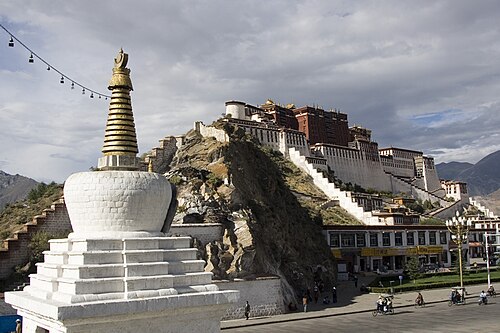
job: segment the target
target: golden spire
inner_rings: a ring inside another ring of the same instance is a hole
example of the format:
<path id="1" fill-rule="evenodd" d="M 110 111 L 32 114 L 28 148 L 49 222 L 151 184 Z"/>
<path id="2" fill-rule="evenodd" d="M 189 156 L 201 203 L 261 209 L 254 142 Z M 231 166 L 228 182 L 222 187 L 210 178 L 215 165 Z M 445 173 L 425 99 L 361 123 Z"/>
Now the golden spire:
<path id="1" fill-rule="evenodd" d="M 136 157 L 138 150 L 134 120 L 131 103 L 130 93 L 133 89 L 130 77 L 130 69 L 126 68 L 128 56 L 121 48 L 114 62 L 113 74 L 108 87 L 112 92 L 107 122 L 105 132 L 104 144 L 102 150 L 104 156 L 99 159 L 98 168 L 101 170 L 119 169 L 126 170 L 138 170 L 138 158 Z"/>

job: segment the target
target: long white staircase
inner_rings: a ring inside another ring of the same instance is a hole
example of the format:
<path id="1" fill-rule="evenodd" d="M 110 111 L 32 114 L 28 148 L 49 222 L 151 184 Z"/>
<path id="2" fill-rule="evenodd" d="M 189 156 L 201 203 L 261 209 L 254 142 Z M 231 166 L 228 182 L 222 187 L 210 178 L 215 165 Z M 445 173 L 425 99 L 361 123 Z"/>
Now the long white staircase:
<path id="1" fill-rule="evenodd" d="M 379 224 L 379 219 L 369 211 L 364 211 L 363 207 L 358 204 L 352 197 L 352 192 L 340 190 L 335 184 L 329 181 L 328 178 L 323 175 L 323 173 L 314 168 L 312 164 L 308 162 L 305 156 L 301 155 L 299 151 L 294 148 L 289 148 L 289 157 L 292 162 L 312 177 L 314 184 L 328 196 L 332 200 L 338 200 L 340 206 L 349 212 L 349 213 L 362 222 L 367 225 L 374 225 Z"/>

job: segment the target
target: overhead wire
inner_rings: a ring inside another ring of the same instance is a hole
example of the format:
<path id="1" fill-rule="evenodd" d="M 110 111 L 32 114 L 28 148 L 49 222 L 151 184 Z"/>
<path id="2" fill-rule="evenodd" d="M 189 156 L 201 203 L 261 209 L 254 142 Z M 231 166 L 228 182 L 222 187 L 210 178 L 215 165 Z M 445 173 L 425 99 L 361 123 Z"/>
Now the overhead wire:
<path id="1" fill-rule="evenodd" d="M 44 59 L 35 52 L 12 33 L 3 25 L 0 22 L 0 27 L 4 30 L 10 35 L 10 39 L 8 43 L 9 47 L 14 47 L 14 40 L 30 52 L 29 63 L 34 63 L 34 57 L 46 65 L 48 71 L 52 70 L 61 75 L 60 83 L 64 84 L 66 80 L 71 82 L 71 90 L 76 86 L 80 87 L 82 90 L 82 94 L 85 94 L 86 92 L 90 92 L 90 98 L 94 98 L 94 94 L 100 98 L 104 97 L 106 99 L 111 98 L 111 96 L 106 94 L 101 93 L 95 90 L 91 89 L 75 80 L 70 77 L 59 70 Z"/>

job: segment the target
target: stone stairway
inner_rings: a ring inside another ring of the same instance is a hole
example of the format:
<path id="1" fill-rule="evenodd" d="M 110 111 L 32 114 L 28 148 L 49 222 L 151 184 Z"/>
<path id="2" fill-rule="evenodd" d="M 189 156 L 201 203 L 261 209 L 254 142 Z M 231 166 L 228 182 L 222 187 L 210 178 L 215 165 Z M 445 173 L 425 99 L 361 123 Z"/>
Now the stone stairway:
<path id="1" fill-rule="evenodd" d="M 300 152 L 294 148 L 289 148 L 288 154 L 290 159 L 296 166 L 300 168 L 312 177 L 315 185 L 320 189 L 332 200 L 338 200 L 339 205 L 360 221 L 367 225 L 374 225 L 379 224 L 378 218 L 369 211 L 364 211 L 364 208 L 357 203 L 352 197 L 352 192 L 340 190 L 335 184 L 329 181 L 327 177 L 324 176 L 322 172 L 315 169 L 313 165 L 307 161 L 306 157 L 300 154 Z"/>
<path id="2" fill-rule="evenodd" d="M 424 195 L 430 198 L 428 199 L 432 201 L 437 201 L 441 204 L 440 205 L 445 207 L 450 205 L 451 203 L 438 196 L 433 193 L 426 190 L 410 182 L 403 178 L 396 176 L 389 172 L 385 171 L 384 171 L 390 178 L 391 176 L 392 181 L 398 182 L 404 184 L 404 186 L 409 187 L 413 193 L 415 193 L 419 198 L 422 197 L 422 194 L 426 194 Z"/>
<path id="3" fill-rule="evenodd" d="M 2 247 L 0 247 L 0 279 L 4 279 L 14 272 L 14 266 L 22 265 L 26 263 L 29 257 L 28 246 L 31 240 L 32 236 L 38 232 L 43 231 L 52 234 L 65 231 L 71 231 L 71 227 L 63 197 L 53 203 L 50 208 L 43 210 L 42 214 L 34 216 L 31 222 L 24 224 L 23 229 L 15 233 L 14 236 L 3 241 Z"/>

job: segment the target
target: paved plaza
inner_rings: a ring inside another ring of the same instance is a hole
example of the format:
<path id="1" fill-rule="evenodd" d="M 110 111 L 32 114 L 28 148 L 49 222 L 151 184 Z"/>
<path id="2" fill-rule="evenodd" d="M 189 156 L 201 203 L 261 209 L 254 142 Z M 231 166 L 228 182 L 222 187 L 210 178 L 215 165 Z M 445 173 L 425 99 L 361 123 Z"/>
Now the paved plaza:
<path id="1" fill-rule="evenodd" d="M 360 294 L 350 281 L 339 284 L 339 303 L 334 306 L 323 306 L 312 304 L 311 310 L 306 313 L 298 312 L 272 317 L 251 318 L 250 320 L 234 320 L 222 322 L 221 327 L 223 331 L 229 333 L 264 332 L 268 333 L 273 332 L 355 332 L 359 329 L 363 332 L 475 332 L 500 332 L 500 298 L 489 298 L 490 303 L 486 306 L 479 306 L 477 302 L 479 293 L 486 285 L 467 286 L 468 296 L 466 305 L 448 307 L 447 302 L 451 290 L 447 288 L 421 291 L 427 304 L 424 308 L 415 308 L 413 304 L 417 293 L 412 292 L 396 294 L 394 298 L 395 314 L 373 317 L 372 312 L 379 294 Z"/>
<path id="2" fill-rule="evenodd" d="M 299 311 L 293 313 L 277 316 L 253 318 L 249 320 L 238 320 L 222 321 L 221 326 L 223 333 L 257 333 L 261 332 L 272 333 L 286 332 L 290 333 L 309 332 L 354 332 L 358 333 L 379 332 L 403 332 L 407 333 L 418 332 L 500 332 L 500 297 L 490 298 L 488 306 L 477 306 L 479 292 L 487 287 L 484 285 L 467 286 L 468 296 L 466 305 L 448 307 L 447 302 L 450 290 L 447 288 L 422 291 L 427 304 L 424 308 L 414 308 L 413 303 L 416 296 L 416 292 L 396 294 L 394 300 L 396 314 L 373 317 L 371 313 L 374 308 L 378 294 L 359 294 L 352 281 L 339 282 L 339 302 L 335 305 L 310 304 L 310 311 L 306 313 Z M 15 313 L 11 307 L 3 303 L 2 314 Z M 367 282 L 370 278 L 361 278 L 360 283 Z"/>

